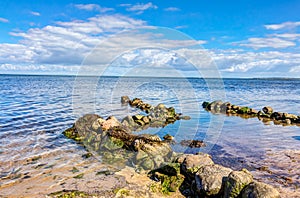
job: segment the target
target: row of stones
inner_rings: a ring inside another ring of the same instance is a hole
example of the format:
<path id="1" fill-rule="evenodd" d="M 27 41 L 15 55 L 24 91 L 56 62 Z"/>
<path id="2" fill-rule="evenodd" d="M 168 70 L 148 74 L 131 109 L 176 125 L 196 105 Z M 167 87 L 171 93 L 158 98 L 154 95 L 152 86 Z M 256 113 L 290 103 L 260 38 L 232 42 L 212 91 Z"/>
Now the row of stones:
<path id="1" fill-rule="evenodd" d="M 210 155 L 202 153 L 197 153 L 196 155 L 190 154 L 183 154 L 177 158 L 174 163 L 170 163 L 156 170 L 151 171 L 149 175 L 151 178 L 161 182 L 162 190 L 164 192 L 169 191 L 173 192 L 179 189 L 186 197 L 219 197 L 234 198 L 239 197 L 276 198 L 280 196 L 277 190 L 271 186 L 254 180 L 252 174 L 245 169 L 238 171 L 233 171 L 232 169 L 215 164 L 212 160 Z"/>
<path id="2" fill-rule="evenodd" d="M 122 124 L 128 127 L 130 131 L 135 131 L 144 130 L 148 128 L 149 127 L 163 127 L 176 121 L 181 119 L 185 119 L 186 120 L 191 118 L 188 116 L 182 116 L 181 113 L 176 113 L 174 108 L 172 107 L 167 107 L 163 104 L 162 103 L 157 105 L 158 106 L 153 106 L 149 104 L 144 102 L 140 99 L 135 97 L 132 101 L 128 96 L 123 96 L 122 95 L 121 100 L 122 105 L 129 105 L 134 108 L 137 108 L 141 110 L 147 114 L 145 115 L 139 114 L 131 116 L 127 116 L 122 120 Z"/>
<path id="3" fill-rule="evenodd" d="M 237 115 L 245 118 L 256 117 L 265 122 L 269 121 L 273 121 L 275 123 L 273 124 L 290 125 L 299 125 L 300 127 L 300 116 L 298 116 L 293 114 L 278 112 L 274 112 L 272 108 L 268 106 L 264 107 L 263 107 L 261 111 L 256 110 L 252 108 L 234 105 L 230 104 L 232 103 L 219 101 L 208 102 L 204 102 L 202 103 L 202 107 L 209 111 L 213 113 L 223 113 L 229 115 Z"/>

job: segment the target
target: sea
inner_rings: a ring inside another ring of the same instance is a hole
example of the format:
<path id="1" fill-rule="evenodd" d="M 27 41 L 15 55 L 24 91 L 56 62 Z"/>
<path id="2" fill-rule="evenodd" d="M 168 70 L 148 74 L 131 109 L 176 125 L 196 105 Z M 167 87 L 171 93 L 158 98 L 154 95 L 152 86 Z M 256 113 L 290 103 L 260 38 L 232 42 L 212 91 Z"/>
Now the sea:
<path id="1" fill-rule="evenodd" d="M 43 172 L 40 167 L 47 171 L 62 172 L 60 176 L 63 181 L 63 168 L 82 164 L 85 159 L 78 157 L 87 152 L 85 147 L 65 137 L 62 132 L 71 126 L 81 116 L 88 113 L 94 113 L 106 118 L 112 115 L 121 120 L 126 116 L 142 112 L 127 106 L 121 105 L 120 97 L 126 95 L 132 98 L 141 98 L 144 102 L 154 105 L 162 103 L 169 107 L 174 107 L 177 112 L 191 117 L 191 120 L 180 120 L 161 128 L 150 128 L 133 133 L 140 134 L 145 133 L 158 135 L 162 138 L 166 134 L 174 135 L 176 143 L 171 147 L 177 152 L 191 153 L 204 152 L 210 154 L 215 162 L 236 169 L 246 168 L 253 172 L 254 176 L 258 179 L 276 186 L 282 189 L 288 189 L 298 194 L 300 185 L 299 170 L 300 126 L 295 125 L 289 126 L 278 125 L 268 121 L 263 122 L 257 118 L 246 118 L 211 113 L 202 108 L 202 102 L 220 100 L 241 106 L 247 106 L 260 111 L 264 106 L 271 106 L 275 111 L 300 115 L 300 79 L 266 78 L 237 79 L 231 78 L 220 79 L 186 78 L 114 77 L 64 76 L 15 75 L 4 75 L 0 76 L 0 196 L 8 196 L 13 188 L 20 194 L 34 190 L 34 183 L 21 185 L 28 178 L 39 178 Z M 180 145 L 180 140 L 204 140 L 206 147 L 198 148 L 191 148 Z M 36 180 L 36 185 L 51 186 L 56 182 L 48 180 Z M 96 163 L 101 164 L 101 156 L 96 156 L 97 160 L 85 162 L 85 166 L 92 166 Z M 286 166 L 277 166 L 281 162 L 287 162 Z M 283 176 L 292 180 L 284 183 Z M 266 169 L 271 171 L 263 172 L 258 172 Z M 295 163 L 290 165 L 287 160 Z"/>

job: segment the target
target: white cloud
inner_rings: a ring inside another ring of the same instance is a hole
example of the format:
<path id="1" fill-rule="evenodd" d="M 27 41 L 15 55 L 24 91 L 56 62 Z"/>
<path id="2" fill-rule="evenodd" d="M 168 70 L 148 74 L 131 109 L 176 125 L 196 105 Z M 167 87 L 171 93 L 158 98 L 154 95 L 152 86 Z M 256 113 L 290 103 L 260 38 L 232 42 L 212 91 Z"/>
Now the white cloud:
<path id="1" fill-rule="evenodd" d="M 221 72 L 230 73 L 235 77 L 239 77 L 245 75 L 249 77 L 256 77 L 260 74 L 271 76 L 275 74 L 285 76 L 292 76 L 292 72 L 295 72 L 296 68 L 300 65 L 300 53 L 292 53 L 276 51 L 257 52 L 253 52 L 230 50 L 218 50 L 210 52 L 211 56 L 215 61 L 219 68 Z M 300 76 L 300 73 L 297 74 Z"/>
<path id="2" fill-rule="evenodd" d="M 141 3 L 133 4 L 135 5 L 129 4 L 121 4 L 119 5 L 123 7 L 127 7 L 126 10 L 128 11 L 137 12 L 137 14 L 141 14 L 142 13 L 146 10 L 151 9 L 156 9 L 159 7 L 155 5 L 151 2 L 149 2 L 145 4 Z"/>
<path id="3" fill-rule="evenodd" d="M 169 7 L 164 9 L 166 11 L 180 11 L 180 9 L 176 7 Z"/>
<path id="4" fill-rule="evenodd" d="M 300 26 L 300 21 L 296 21 L 298 22 L 286 22 L 279 24 L 275 24 L 265 25 L 264 27 L 267 29 L 273 30 L 286 29 L 292 29 L 297 27 Z"/>
<path id="5" fill-rule="evenodd" d="M 180 26 L 176 26 L 175 29 L 184 29 L 189 27 L 186 25 L 182 25 Z"/>
<path id="6" fill-rule="evenodd" d="M 112 11 L 115 9 L 111 8 L 101 7 L 100 5 L 96 4 L 75 4 L 74 6 L 78 9 L 82 10 L 91 11 L 98 11 L 102 13 L 110 11 Z"/>
<path id="7" fill-rule="evenodd" d="M 0 17 L 0 22 L 7 23 L 9 22 L 9 20 L 5 18 Z"/>
<path id="8" fill-rule="evenodd" d="M 40 13 L 38 12 L 31 11 L 30 14 L 36 16 L 40 16 Z"/>
<path id="9" fill-rule="evenodd" d="M 286 39 L 291 40 L 296 40 L 300 38 L 300 34 L 294 34 L 288 33 L 285 33 L 281 34 L 273 34 L 273 36 Z"/>
<path id="10" fill-rule="evenodd" d="M 296 43 L 295 43 L 291 41 L 286 40 L 274 37 L 275 38 L 249 38 L 247 41 L 247 43 L 243 43 L 239 45 L 241 46 L 250 47 L 255 49 L 266 48 L 285 48 L 289 47 L 296 46 Z"/>
<path id="11" fill-rule="evenodd" d="M 86 21 L 57 22 L 57 26 L 51 26 L 49 25 L 42 28 L 32 28 L 25 32 L 14 32 L 10 33 L 12 36 L 21 37 L 19 44 L 0 44 L 0 63 L 6 64 L 31 63 L 36 65 L 41 64 L 63 64 L 65 65 L 80 64 L 83 59 L 91 50 L 96 45 L 107 36 L 108 33 L 115 33 L 121 31 L 139 27 L 144 25 L 145 21 L 137 20 L 121 15 L 101 15 L 90 18 Z"/>
<path id="12" fill-rule="evenodd" d="M 300 66 L 294 66 L 296 67 L 292 67 L 289 71 L 291 73 L 299 73 L 300 75 Z"/>

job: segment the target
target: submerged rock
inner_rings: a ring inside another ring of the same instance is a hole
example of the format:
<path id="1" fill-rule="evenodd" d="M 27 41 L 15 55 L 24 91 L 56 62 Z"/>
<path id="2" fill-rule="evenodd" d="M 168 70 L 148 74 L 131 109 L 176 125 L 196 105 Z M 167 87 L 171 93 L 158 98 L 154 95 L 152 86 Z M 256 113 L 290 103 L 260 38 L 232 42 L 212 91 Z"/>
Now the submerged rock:
<path id="1" fill-rule="evenodd" d="M 192 148 L 197 148 L 204 147 L 207 145 L 201 140 L 183 140 L 179 143 L 183 146 L 184 146 Z"/>
<path id="2" fill-rule="evenodd" d="M 126 105 L 130 103 L 130 98 L 127 96 L 122 96 L 121 99 L 121 103 L 122 105 Z"/>

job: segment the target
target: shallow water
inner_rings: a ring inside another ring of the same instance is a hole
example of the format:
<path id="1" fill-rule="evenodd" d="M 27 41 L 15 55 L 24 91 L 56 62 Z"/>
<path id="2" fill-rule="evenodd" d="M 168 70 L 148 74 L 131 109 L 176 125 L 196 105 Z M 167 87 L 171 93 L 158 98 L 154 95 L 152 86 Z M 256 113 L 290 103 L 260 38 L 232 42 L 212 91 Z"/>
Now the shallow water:
<path id="1" fill-rule="evenodd" d="M 293 113 L 300 116 L 300 80 L 266 79 L 225 79 L 221 81 L 214 79 L 205 80 L 201 79 L 157 78 L 123 78 L 107 77 L 103 78 L 89 77 L 45 76 L 34 76 L 0 75 L 0 172 L 0 186 L 14 185 L 19 179 L 29 174 L 31 178 L 40 173 L 29 164 L 39 165 L 35 159 L 43 159 L 45 164 L 52 165 L 49 169 L 57 169 L 72 164 L 80 164 L 80 158 L 74 163 L 74 157 L 85 153 L 84 149 L 71 140 L 66 139 L 61 132 L 71 126 L 78 117 L 86 113 L 96 113 L 104 117 L 115 115 L 119 120 L 129 114 L 134 114 L 137 110 L 126 107 L 120 105 L 120 96 L 127 95 L 132 98 L 139 97 L 148 103 L 155 105 L 159 103 L 175 107 L 176 111 L 192 117 L 189 121 L 179 121 L 162 129 L 154 128 L 145 130 L 145 132 L 162 136 L 168 133 L 174 136 L 177 142 L 184 139 L 198 139 L 206 141 L 207 147 L 199 149 L 189 149 L 177 145 L 173 146 L 176 151 L 185 152 L 196 152 L 201 151 L 211 153 L 217 162 L 237 168 L 244 167 L 250 167 L 255 171 L 255 166 L 262 166 L 261 162 L 273 153 L 278 153 L 290 150 L 298 150 L 300 146 L 300 126 L 280 126 L 269 123 L 263 123 L 256 118 L 246 119 L 238 117 L 222 115 L 215 115 L 205 111 L 201 106 L 202 102 L 220 99 L 239 105 L 252 107 L 259 110 L 264 106 L 272 106 L 276 111 Z M 257 177 L 264 177 L 258 173 Z M 90 163 L 101 163 L 94 161 Z M 224 160 L 224 156 L 229 160 Z"/>

